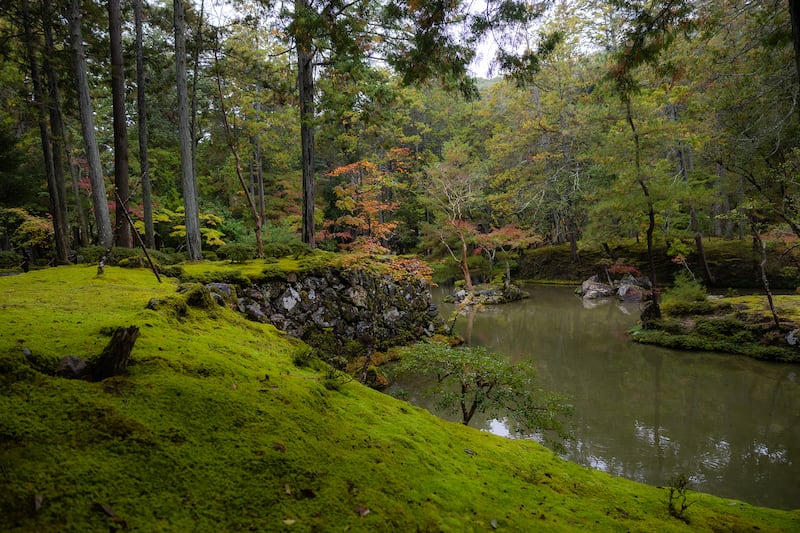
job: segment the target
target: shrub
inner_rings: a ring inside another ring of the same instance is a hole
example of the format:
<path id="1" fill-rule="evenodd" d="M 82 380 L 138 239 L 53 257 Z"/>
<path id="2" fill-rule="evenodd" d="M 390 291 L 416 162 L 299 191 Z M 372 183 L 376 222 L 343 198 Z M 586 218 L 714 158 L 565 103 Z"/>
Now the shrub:
<path id="1" fill-rule="evenodd" d="M 265 257 L 276 258 L 280 258 L 285 257 L 291 254 L 291 250 L 288 244 L 282 243 L 269 243 L 264 246 L 264 253 Z"/>
<path id="2" fill-rule="evenodd" d="M 727 340 L 733 342 L 739 341 L 746 342 L 752 342 L 753 338 L 752 332 L 745 329 L 743 324 L 738 320 L 730 318 L 704 318 L 697 321 L 695 330 L 697 334 L 710 339 L 716 339 Z"/>
<path id="3" fill-rule="evenodd" d="M 105 254 L 106 250 L 104 247 L 97 245 L 93 245 L 80 248 L 77 250 L 78 256 L 78 262 L 83 263 L 98 263 L 101 257 Z"/>
<path id="4" fill-rule="evenodd" d="M 680 474 L 669 480 L 667 488 L 668 490 L 668 510 L 671 515 L 682 520 L 686 521 L 684 514 L 687 509 L 695 502 L 688 502 L 688 491 L 691 486 L 689 479 L 685 474 Z"/>
<path id="5" fill-rule="evenodd" d="M 149 267 L 149 265 L 144 257 L 135 256 L 129 257 L 119 260 L 117 263 L 118 266 L 126 268 L 136 268 Z"/>
<path id="6" fill-rule="evenodd" d="M 15 252 L 11 251 L 0 251 L 0 267 L 5 268 L 13 268 L 19 265 L 22 261 L 22 257 Z"/>
<path id="7" fill-rule="evenodd" d="M 253 247 L 242 244 L 234 243 L 220 246 L 217 251 L 217 254 L 220 258 L 229 260 L 233 263 L 240 263 L 254 258 L 255 254 L 255 251 Z"/>
<path id="8" fill-rule="evenodd" d="M 705 301 L 707 297 L 707 292 L 702 283 L 692 277 L 685 271 L 676 273 L 673 287 L 666 290 L 663 295 L 663 304 L 674 302 L 684 303 Z"/>
<path id="9" fill-rule="evenodd" d="M 704 300 L 702 301 L 692 301 L 688 302 L 680 301 L 666 301 L 661 306 L 662 311 L 667 314 L 675 316 L 696 315 L 710 313 L 714 308 L 710 301 Z"/>
<path id="10" fill-rule="evenodd" d="M 171 277 L 179 279 L 184 279 L 185 273 L 182 267 L 178 265 L 170 265 L 158 268 L 160 273 L 167 277 Z"/>
<path id="11" fill-rule="evenodd" d="M 613 264 L 608 269 L 608 273 L 612 275 L 622 275 L 620 276 L 630 275 L 634 277 L 641 277 L 641 271 L 635 267 L 621 264 Z"/>
<path id="12" fill-rule="evenodd" d="M 161 265 L 176 265 L 185 261 L 189 258 L 186 254 L 177 252 L 173 249 L 169 248 L 165 248 L 161 250 L 147 250 L 154 262 L 155 262 Z"/>

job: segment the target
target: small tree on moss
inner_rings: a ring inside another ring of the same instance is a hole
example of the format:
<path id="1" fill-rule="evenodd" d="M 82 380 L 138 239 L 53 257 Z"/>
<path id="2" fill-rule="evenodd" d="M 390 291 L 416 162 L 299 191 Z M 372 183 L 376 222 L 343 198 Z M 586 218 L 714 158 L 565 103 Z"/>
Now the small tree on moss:
<path id="1" fill-rule="evenodd" d="M 509 258 L 512 252 L 520 250 L 537 243 L 541 243 L 542 239 L 538 236 L 530 235 L 524 230 L 512 224 L 498 228 L 494 228 L 488 233 L 478 235 L 476 239 L 489 260 L 490 268 L 490 275 L 494 275 L 493 271 L 496 258 L 498 252 L 502 252 L 505 263 L 505 275 L 504 279 L 506 288 L 510 285 L 511 279 L 511 266 Z"/>
<path id="2" fill-rule="evenodd" d="M 463 424 L 467 426 L 478 411 L 492 417 L 505 416 L 514 422 L 516 431 L 526 433 L 553 431 L 561 438 L 569 438 L 562 419 L 573 410 L 566 397 L 545 391 L 536 384 L 534 366 L 528 361 L 517 364 L 509 363 L 502 355 L 490 353 L 483 347 L 454 347 L 441 343 L 419 343 L 403 350 L 403 358 L 398 368 L 399 373 L 409 372 L 435 376 L 437 384 L 431 392 L 438 397 L 437 408 L 453 412 L 460 412 Z"/>

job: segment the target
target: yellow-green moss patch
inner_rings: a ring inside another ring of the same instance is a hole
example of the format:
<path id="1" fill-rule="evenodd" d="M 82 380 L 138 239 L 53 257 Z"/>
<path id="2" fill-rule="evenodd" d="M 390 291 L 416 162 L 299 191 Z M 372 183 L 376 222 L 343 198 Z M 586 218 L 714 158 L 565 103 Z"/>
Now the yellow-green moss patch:
<path id="1" fill-rule="evenodd" d="M 105 531 L 126 528 L 147 531 L 489 531 L 494 529 L 510 531 L 788 531 L 800 529 L 800 513 L 771 510 L 694 493 L 697 502 L 685 513 L 689 523 L 668 516 L 665 490 L 617 478 L 565 462 L 532 441 L 508 440 L 435 418 L 426 412 L 352 382 L 331 391 L 324 386 L 325 373 L 295 366 L 292 361 L 305 347 L 269 326 L 248 322 L 223 307 L 212 315 L 191 306 L 184 315 L 145 307 L 151 298 L 172 298 L 178 284 L 172 279 L 160 285 L 148 270 L 108 268 L 100 279 L 91 267 L 61 267 L 0 280 L 1 310 L 5 326 L 0 333 L 0 480 L 0 529 L 7 531 Z M 141 327 L 128 374 L 96 383 L 57 378 L 31 369 L 22 347 L 50 362 L 64 356 L 98 354 L 107 340 L 102 328 L 130 324 Z"/>

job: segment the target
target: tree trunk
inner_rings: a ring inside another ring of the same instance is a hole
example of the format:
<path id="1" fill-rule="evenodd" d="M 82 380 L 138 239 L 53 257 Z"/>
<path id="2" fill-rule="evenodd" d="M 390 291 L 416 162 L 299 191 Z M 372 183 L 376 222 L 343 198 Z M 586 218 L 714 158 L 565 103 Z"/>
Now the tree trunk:
<path id="1" fill-rule="evenodd" d="M 315 191 L 314 168 L 314 137 L 313 124 L 315 112 L 314 97 L 313 62 L 314 55 L 310 35 L 295 35 L 297 51 L 299 105 L 300 109 L 301 135 L 302 185 L 302 240 L 310 248 L 315 248 L 315 222 L 314 211 Z M 310 8 L 309 0 L 295 0 L 295 6 L 296 16 L 300 16 Z"/>
<path id="2" fill-rule="evenodd" d="M 796 72 L 798 76 L 798 83 L 800 83 L 800 3 L 796 0 L 789 0 L 790 17 L 791 23 L 793 47 L 794 47 Z"/>
<path id="3" fill-rule="evenodd" d="M 51 193 L 51 203 L 53 210 L 53 221 L 56 250 L 56 258 L 59 263 L 69 263 L 69 252 L 70 248 L 69 227 L 67 212 L 65 177 L 62 155 L 66 154 L 65 141 L 65 133 L 57 75 L 52 60 L 56 54 L 52 33 L 51 21 L 53 17 L 49 0 L 44 0 L 42 4 L 43 12 L 42 18 L 45 41 L 44 68 L 47 76 L 49 103 L 48 108 L 50 121 L 53 165 L 53 189 Z"/>
<path id="4" fill-rule="evenodd" d="M 773 298 L 766 273 L 767 254 L 766 249 L 766 244 L 761 238 L 756 228 L 755 224 L 751 219 L 751 225 L 754 242 L 761 255 L 761 259 L 759 263 L 759 269 L 762 282 L 768 301 L 769 309 L 770 309 L 774 324 L 780 329 L 780 322 L 774 303 Z"/>
<path id="5" fill-rule="evenodd" d="M 199 56 L 202 43 L 202 34 L 204 18 L 204 14 L 205 0 L 200 0 L 200 9 L 195 36 L 195 45 L 192 51 L 192 67 L 193 72 L 192 81 L 192 87 L 190 101 L 190 130 L 192 158 L 192 168 L 194 173 L 196 168 L 196 150 L 200 137 L 197 133 L 197 88 L 200 68 L 199 63 Z"/>
<path id="6" fill-rule="evenodd" d="M 174 0 L 175 59 L 176 63 L 176 79 L 178 106 L 180 153 L 182 174 L 182 187 L 184 200 L 187 252 L 191 261 L 202 260 L 201 241 L 199 226 L 198 201 L 197 186 L 194 177 L 190 131 L 188 103 L 188 91 L 186 71 L 186 55 L 185 32 L 184 5 L 183 0 Z"/>
<path id="7" fill-rule="evenodd" d="M 146 103 L 146 81 L 145 72 L 142 19 L 143 18 L 142 7 L 143 0 L 135 0 L 134 7 L 136 42 L 136 63 L 137 99 L 138 139 L 140 161 L 142 196 L 145 232 L 144 241 L 147 247 L 155 248 L 152 204 L 152 196 L 149 172 L 148 137 Z"/>
<path id="8" fill-rule="evenodd" d="M 111 84 L 113 115 L 114 161 L 115 190 L 118 196 L 124 201 L 129 201 L 129 180 L 127 118 L 125 107 L 125 81 L 122 42 L 121 19 L 121 0 L 108 0 L 109 29 L 111 61 Z M 123 207 L 120 201 L 116 201 L 115 218 L 115 242 L 118 247 L 132 248 L 132 237 L 129 226 L 125 222 Z"/>
<path id="9" fill-rule="evenodd" d="M 112 247 L 113 237 L 107 200 L 107 196 L 100 158 L 93 117 L 93 107 L 91 101 L 84 53 L 81 23 L 80 0 L 71 0 L 71 11 L 70 20 L 71 38 L 74 57 L 76 84 L 82 133 L 87 160 L 88 170 L 92 193 L 92 200 L 95 222 L 97 229 L 97 240 L 99 245 L 106 249 Z"/>
<path id="10" fill-rule="evenodd" d="M 28 0 L 23 0 L 23 28 L 26 51 L 28 58 L 35 103 L 37 110 L 37 119 L 40 132 L 41 143 L 50 200 L 50 206 L 53 217 L 53 227 L 56 238 L 56 261 L 61 262 L 68 262 L 66 243 L 61 237 L 62 228 L 58 226 L 60 222 L 56 213 L 59 194 L 59 189 L 55 177 L 53 148 L 48 127 L 48 114 L 46 98 L 43 86 L 36 53 L 36 45 L 31 27 L 32 23 Z"/>
<path id="11" fill-rule="evenodd" d="M 715 279 L 710 270 L 705 253 L 702 234 L 699 229 L 699 224 L 694 207 L 690 207 L 690 226 L 694 233 L 694 237 L 698 258 L 702 266 L 706 282 L 710 285 L 714 285 Z"/>
<path id="12" fill-rule="evenodd" d="M 221 116 L 229 148 L 234 158 L 237 177 L 244 194 L 245 194 L 254 222 L 255 227 L 254 231 L 257 245 L 257 257 L 264 258 L 264 252 L 262 234 L 261 230 L 263 222 L 260 212 L 254 201 L 253 196 L 244 179 L 242 169 L 241 159 L 236 144 L 236 140 L 227 118 L 227 113 L 222 86 L 221 74 L 218 61 L 217 50 L 215 49 L 214 54 L 218 92 Z"/>
<path id="13" fill-rule="evenodd" d="M 636 179 L 646 199 L 648 207 L 648 226 L 646 234 L 648 259 L 650 272 L 650 279 L 653 291 L 653 301 L 657 306 L 656 277 L 656 273 L 653 246 L 653 242 L 655 226 L 655 215 L 653 201 L 648 188 L 647 184 L 641 171 L 641 151 L 639 135 L 633 119 L 630 97 L 625 97 L 626 113 L 626 119 L 632 131 L 634 143 L 635 173 Z"/>
<path id="14" fill-rule="evenodd" d="M 89 234 L 87 217 L 81 197 L 79 185 L 80 171 L 80 167 L 74 164 L 70 155 L 70 150 L 66 149 L 67 161 L 67 166 L 69 170 L 71 179 L 71 183 L 74 193 L 76 210 L 79 222 L 79 233 L 77 243 L 82 247 L 87 247 Z"/>
<path id="15" fill-rule="evenodd" d="M 123 374 L 126 372 L 132 350 L 139 333 L 139 328 L 135 326 L 131 326 L 127 328 L 118 327 L 115 331 L 110 342 L 105 348 L 92 367 L 92 378 L 97 381 Z"/>
<path id="16" fill-rule="evenodd" d="M 461 258 L 460 265 L 465 282 L 465 289 L 468 291 L 472 291 L 473 287 L 471 276 L 468 263 L 468 248 L 466 240 L 460 235 L 462 251 L 461 249 Z"/>

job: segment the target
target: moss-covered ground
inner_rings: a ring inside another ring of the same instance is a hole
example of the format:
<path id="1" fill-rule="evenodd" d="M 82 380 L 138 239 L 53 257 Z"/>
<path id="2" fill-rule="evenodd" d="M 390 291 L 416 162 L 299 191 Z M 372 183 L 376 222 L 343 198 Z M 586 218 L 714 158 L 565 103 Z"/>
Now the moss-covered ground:
<path id="1" fill-rule="evenodd" d="M 159 284 L 150 271 L 110 267 L 98 278 L 95 266 L 69 266 L 0 279 L 0 531 L 103 531 L 128 529 L 146 531 L 596 531 L 800 531 L 800 512 L 771 510 L 700 494 L 689 494 L 694 503 L 679 520 L 667 512 L 667 489 L 643 485 L 564 462 L 535 442 L 505 439 L 437 419 L 424 411 L 352 382 L 332 384 L 327 371 L 297 367 L 295 360 L 305 360 L 308 348 L 269 326 L 248 322 L 229 310 L 181 306 L 174 278 Z M 141 327 L 128 375 L 93 383 L 56 377 L 51 372 L 64 355 L 92 358 L 101 352 L 113 327 L 130 325 Z M 151 297 L 166 302 L 155 310 L 145 308 Z"/>

